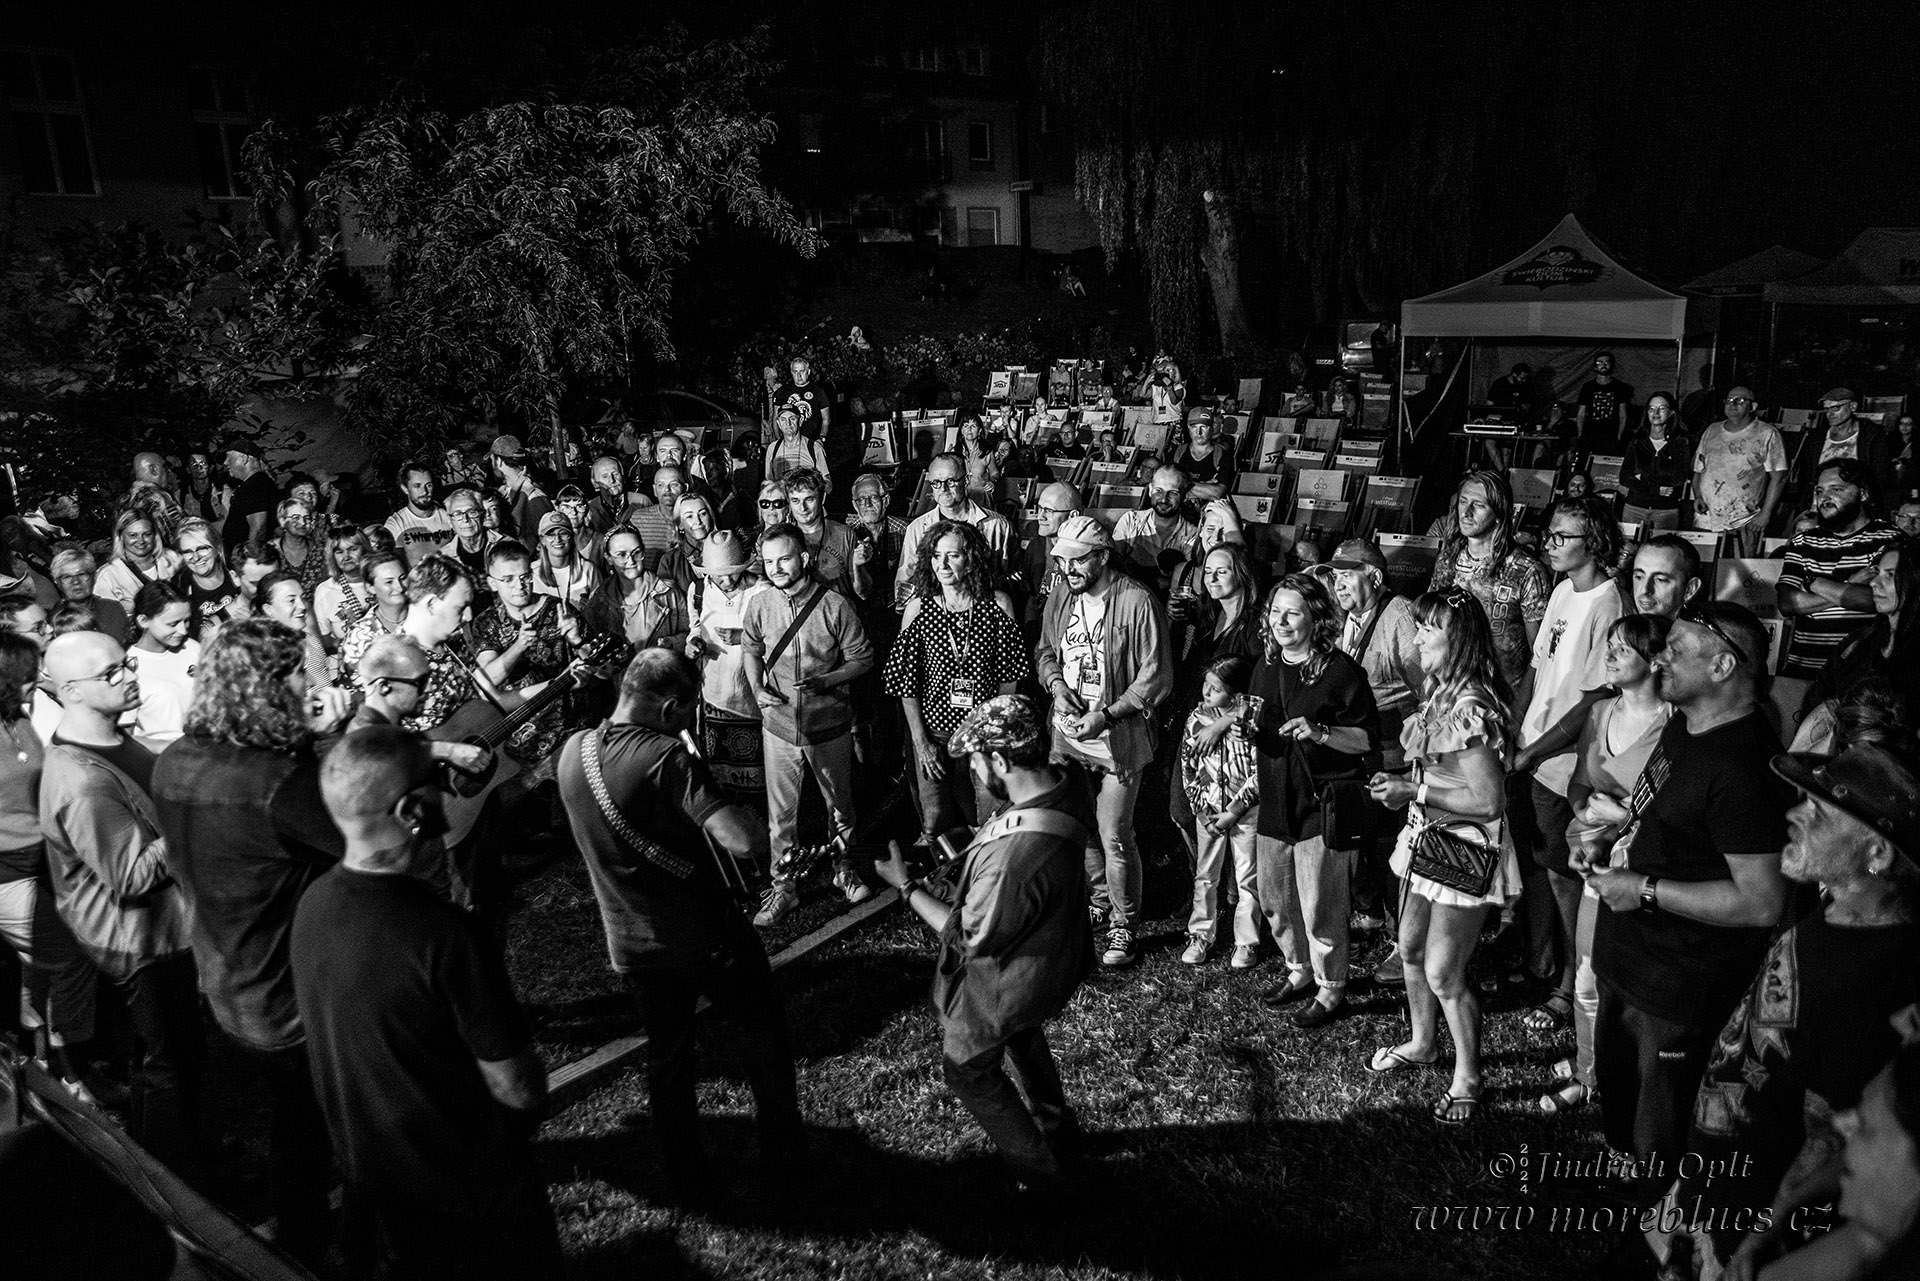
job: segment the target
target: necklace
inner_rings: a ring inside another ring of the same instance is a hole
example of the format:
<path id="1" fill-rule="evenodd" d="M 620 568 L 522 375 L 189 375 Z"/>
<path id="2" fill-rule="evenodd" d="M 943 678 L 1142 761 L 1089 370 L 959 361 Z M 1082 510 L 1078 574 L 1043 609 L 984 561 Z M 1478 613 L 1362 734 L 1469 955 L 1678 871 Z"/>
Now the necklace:
<path id="1" fill-rule="evenodd" d="M 24 716 L 5 723 L 9 740 L 14 749 L 18 761 L 24 764 L 30 759 L 26 748 L 22 746 L 16 727 L 19 722 L 28 719 Z"/>

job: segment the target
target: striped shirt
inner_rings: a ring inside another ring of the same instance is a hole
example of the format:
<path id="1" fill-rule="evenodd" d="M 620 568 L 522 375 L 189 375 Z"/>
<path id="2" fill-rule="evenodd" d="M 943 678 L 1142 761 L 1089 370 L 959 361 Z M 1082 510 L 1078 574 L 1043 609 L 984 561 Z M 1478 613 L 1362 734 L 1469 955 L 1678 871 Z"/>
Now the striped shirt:
<path id="1" fill-rule="evenodd" d="M 1895 527 L 1881 520 L 1872 520 L 1851 534 L 1835 535 L 1815 531 L 1795 536 L 1786 549 L 1779 585 L 1807 592 L 1814 578 L 1832 578 L 1845 583 L 1861 570 L 1873 567 L 1887 544 L 1899 535 Z M 1807 679 L 1815 677 L 1850 635 L 1874 619 L 1873 611 L 1859 611 L 1832 606 L 1798 617 L 1778 675 Z"/>
<path id="2" fill-rule="evenodd" d="M 1181 750 L 1186 794 L 1195 814 L 1204 820 L 1239 803 L 1251 808 L 1259 801 L 1259 780 L 1254 746 L 1250 735 L 1230 732 L 1210 749 L 1200 745 L 1199 735 L 1228 710 L 1201 705 L 1190 714 L 1185 729 Z M 1234 711 L 1246 703 L 1246 695 L 1236 696 Z"/>

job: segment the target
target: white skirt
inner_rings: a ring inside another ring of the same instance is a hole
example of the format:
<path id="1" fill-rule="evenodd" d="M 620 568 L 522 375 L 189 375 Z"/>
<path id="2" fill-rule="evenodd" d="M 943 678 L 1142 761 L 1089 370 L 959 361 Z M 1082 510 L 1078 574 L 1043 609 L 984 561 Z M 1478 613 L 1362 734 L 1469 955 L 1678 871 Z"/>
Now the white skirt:
<path id="1" fill-rule="evenodd" d="M 1517 854 L 1504 819 L 1494 824 L 1501 849 L 1501 856 L 1486 894 L 1478 897 L 1467 895 L 1410 872 L 1414 829 L 1426 818 L 1417 805 L 1409 808 L 1408 821 L 1402 826 L 1390 859 L 1390 867 L 1396 875 L 1409 881 L 1409 891 L 1436 904 L 1465 909 L 1488 906 L 1501 908 L 1519 898 L 1521 888 L 1520 867 Z"/>

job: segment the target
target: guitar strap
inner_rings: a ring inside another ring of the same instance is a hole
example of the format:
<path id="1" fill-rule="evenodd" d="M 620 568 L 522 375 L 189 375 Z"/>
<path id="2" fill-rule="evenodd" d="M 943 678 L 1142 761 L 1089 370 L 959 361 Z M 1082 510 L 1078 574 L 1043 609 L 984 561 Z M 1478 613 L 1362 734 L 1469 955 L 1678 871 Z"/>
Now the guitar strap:
<path id="1" fill-rule="evenodd" d="M 632 826 L 613 799 L 605 783 L 600 762 L 601 741 L 605 731 L 604 724 L 600 729 L 587 731 L 582 737 L 582 761 L 587 782 L 603 817 L 615 835 L 644 860 L 682 881 L 690 879 L 694 869 L 692 863 L 644 836 Z"/>

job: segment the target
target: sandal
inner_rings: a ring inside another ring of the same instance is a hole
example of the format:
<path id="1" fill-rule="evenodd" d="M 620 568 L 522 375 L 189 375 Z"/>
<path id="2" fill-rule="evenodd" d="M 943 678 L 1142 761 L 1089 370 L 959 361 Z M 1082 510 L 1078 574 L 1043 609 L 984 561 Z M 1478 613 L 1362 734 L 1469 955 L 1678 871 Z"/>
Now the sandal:
<path id="1" fill-rule="evenodd" d="M 1435 1120 L 1443 1125 L 1464 1126 L 1476 1117 L 1480 1102 L 1480 1096 L 1457 1096 L 1449 1091 L 1435 1106 L 1432 1113 Z"/>
<path id="2" fill-rule="evenodd" d="M 1481 980 L 1478 986 L 1482 993 L 1491 995 L 1506 990 L 1522 989 L 1532 983 L 1532 977 L 1524 965 L 1516 964 L 1503 973 L 1497 972 Z"/>
<path id="3" fill-rule="evenodd" d="M 1574 1005 L 1570 996 L 1562 991 L 1555 991 L 1524 1014 L 1521 1021 L 1524 1027 L 1531 1031 L 1543 1033 L 1550 1032 L 1570 1024 Z"/>
<path id="4" fill-rule="evenodd" d="M 1424 1060 L 1411 1058 L 1402 1054 L 1394 1047 L 1378 1047 L 1366 1066 L 1366 1070 L 1373 1075 L 1383 1075 L 1422 1068 L 1432 1068 L 1439 1060 L 1439 1054 L 1437 1050 L 1432 1058 Z"/>
<path id="5" fill-rule="evenodd" d="M 1589 1099 L 1589 1091 L 1584 1084 L 1574 1081 L 1538 1098 L 1538 1108 L 1549 1116 L 1563 1115 L 1582 1107 Z"/>

